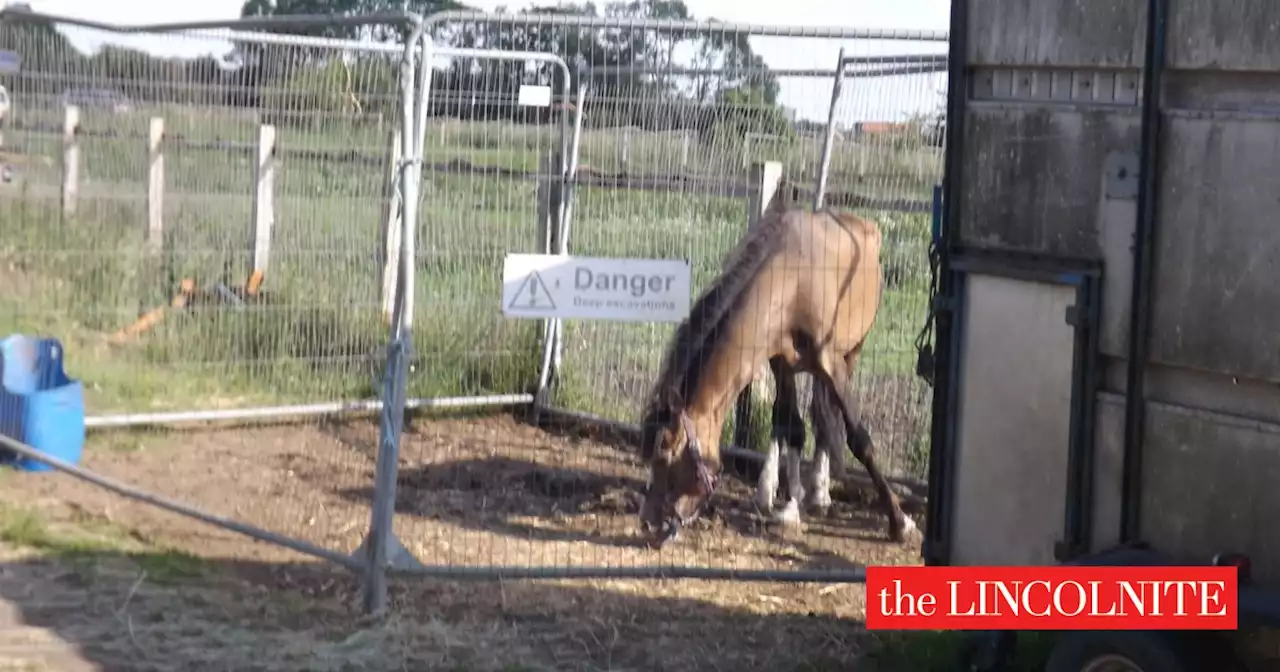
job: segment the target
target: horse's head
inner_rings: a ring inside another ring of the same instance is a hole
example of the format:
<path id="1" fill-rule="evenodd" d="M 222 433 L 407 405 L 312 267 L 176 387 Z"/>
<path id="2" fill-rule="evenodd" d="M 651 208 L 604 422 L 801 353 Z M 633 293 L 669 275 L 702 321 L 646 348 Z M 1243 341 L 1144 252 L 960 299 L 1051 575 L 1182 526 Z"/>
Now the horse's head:
<path id="1" fill-rule="evenodd" d="M 670 419 L 653 427 L 646 427 L 642 456 L 650 463 L 649 481 L 640 513 L 641 522 L 651 545 L 657 547 L 676 536 L 680 527 L 696 519 L 718 484 L 720 467 L 718 460 L 708 460 L 702 443 L 697 434 L 694 422 L 682 408 L 670 414 Z"/>

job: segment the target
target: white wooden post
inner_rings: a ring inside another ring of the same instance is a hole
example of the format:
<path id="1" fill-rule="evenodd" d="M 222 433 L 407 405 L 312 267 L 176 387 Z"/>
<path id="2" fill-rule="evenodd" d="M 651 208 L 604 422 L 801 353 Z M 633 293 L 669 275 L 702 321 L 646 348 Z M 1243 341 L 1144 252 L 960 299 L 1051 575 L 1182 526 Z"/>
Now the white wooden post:
<path id="1" fill-rule="evenodd" d="M 383 230 L 382 235 L 382 309 L 385 321 L 390 326 L 394 311 L 394 304 L 399 281 L 399 266 L 402 244 L 402 219 L 400 215 L 400 196 L 398 172 L 398 160 L 400 156 L 401 134 L 398 128 L 389 133 L 387 158 L 382 189 L 384 199 L 382 217 Z"/>
<path id="2" fill-rule="evenodd" d="M 756 163 L 751 166 L 750 177 L 751 191 L 749 198 L 747 219 L 749 227 L 755 226 L 761 216 L 765 212 L 773 205 L 776 194 L 783 177 L 783 163 L 774 161 Z"/>
<path id="3" fill-rule="evenodd" d="M 150 121 L 147 150 L 149 158 L 147 202 L 148 221 L 147 236 L 148 253 L 158 256 L 163 248 L 164 231 L 163 222 L 163 209 L 165 178 L 163 143 L 165 121 L 163 117 L 152 117 Z"/>
<path id="4" fill-rule="evenodd" d="M 78 139 L 80 120 L 80 112 L 78 106 L 69 105 L 64 108 L 62 172 L 62 192 L 61 196 L 62 214 L 64 218 L 72 217 L 76 213 L 80 157 L 80 151 Z"/>
<path id="5" fill-rule="evenodd" d="M 688 165 L 691 141 L 691 132 L 686 129 L 681 133 L 681 147 L 680 164 L 683 169 L 687 169 Z"/>
<path id="6" fill-rule="evenodd" d="M 749 228 L 755 226 L 764 212 L 774 205 L 783 176 L 783 164 L 779 162 L 763 162 L 752 164 L 750 174 L 751 191 L 748 197 L 747 224 Z M 752 397 L 767 398 L 767 388 L 762 381 L 754 381 L 738 396 L 735 406 L 735 426 L 733 442 L 738 447 L 750 450 L 760 451 L 764 446 L 755 445 L 755 438 L 751 431 L 754 424 Z"/>
<path id="7" fill-rule="evenodd" d="M 623 171 L 629 171 L 630 164 L 631 144 L 631 130 L 629 126 L 624 129 L 622 144 L 622 153 L 621 160 Z"/>
<path id="8" fill-rule="evenodd" d="M 276 141 L 276 130 L 274 126 L 263 124 L 259 128 L 255 167 L 253 215 L 253 273 L 265 275 L 268 268 L 273 227 L 275 219 L 274 206 L 275 153 Z"/>

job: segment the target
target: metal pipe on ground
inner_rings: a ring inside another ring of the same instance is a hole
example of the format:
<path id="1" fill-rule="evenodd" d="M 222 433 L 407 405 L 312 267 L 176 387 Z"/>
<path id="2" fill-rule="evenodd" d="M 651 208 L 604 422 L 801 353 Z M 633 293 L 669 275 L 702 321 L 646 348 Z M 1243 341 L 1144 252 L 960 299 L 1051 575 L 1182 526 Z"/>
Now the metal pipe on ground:
<path id="1" fill-rule="evenodd" d="M 33 447 L 0 434 L 0 447 L 26 458 L 46 464 L 54 469 L 115 493 L 186 517 L 325 560 L 354 571 L 363 570 L 363 563 L 348 555 L 227 518 L 204 512 L 179 502 L 148 493 L 108 478 L 96 474 L 43 452 Z"/>

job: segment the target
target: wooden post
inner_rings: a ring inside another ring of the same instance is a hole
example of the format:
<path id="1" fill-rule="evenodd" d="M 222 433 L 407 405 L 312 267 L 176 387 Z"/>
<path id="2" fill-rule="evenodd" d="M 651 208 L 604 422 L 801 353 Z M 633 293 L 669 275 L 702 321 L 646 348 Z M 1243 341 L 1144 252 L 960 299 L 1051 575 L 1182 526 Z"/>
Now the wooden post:
<path id="1" fill-rule="evenodd" d="M 395 296 L 399 288 L 399 264 L 403 237 L 399 182 L 399 165 L 401 138 L 401 133 L 398 128 L 389 133 L 387 158 L 382 189 L 384 199 L 382 217 L 383 226 L 381 251 L 382 255 L 382 307 L 385 323 L 390 325 L 393 317 Z"/>
<path id="2" fill-rule="evenodd" d="M 622 167 L 624 172 L 629 172 L 631 148 L 631 130 L 629 126 L 624 129 L 622 144 L 622 152 L 621 159 Z"/>
<path id="3" fill-rule="evenodd" d="M 148 253 L 157 256 L 162 252 L 164 239 L 163 222 L 163 208 L 165 177 L 163 143 L 165 121 L 163 117 L 151 117 L 147 146 L 149 159 L 147 202 L 148 219 L 147 240 Z"/>
<path id="4" fill-rule="evenodd" d="M 680 164 L 682 169 L 687 169 L 688 165 L 691 141 L 691 132 L 685 128 L 681 135 L 681 147 Z"/>
<path id="5" fill-rule="evenodd" d="M 263 124 L 259 128 L 255 167 L 253 214 L 253 261 L 252 274 L 264 277 L 268 269 L 274 217 L 274 190 L 276 131 L 274 126 Z"/>
<path id="6" fill-rule="evenodd" d="M 61 211 L 64 219 L 75 215 L 77 202 L 80 153 L 78 138 L 80 122 L 80 112 L 78 106 L 69 105 L 64 108 Z"/>
<path id="7" fill-rule="evenodd" d="M 752 164 L 750 174 L 750 183 L 752 190 L 748 198 L 748 209 L 747 214 L 748 228 L 755 226 L 761 215 L 773 205 L 783 176 L 783 164 L 779 162 L 765 162 Z M 754 424 L 752 396 L 765 397 L 765 387 L 761 382 L 753 381 L 738 397 L 735 404 L 735 426 L 733 442 L 738 447 L 759 452 L 764 446 L 757 445 L 751 430 Z"/>

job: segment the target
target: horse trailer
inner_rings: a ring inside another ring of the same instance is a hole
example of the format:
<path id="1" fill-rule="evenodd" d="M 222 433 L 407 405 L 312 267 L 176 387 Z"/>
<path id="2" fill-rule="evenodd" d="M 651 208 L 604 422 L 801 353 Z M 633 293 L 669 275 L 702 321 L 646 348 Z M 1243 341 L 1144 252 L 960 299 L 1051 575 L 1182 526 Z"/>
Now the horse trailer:
<path id="1" fill-rule="evenodd" d="M 1280 507 L 1280 310 L 1280 169 L 1280 4 L 1270 0 L 1168 1 L 952 0 L 943 216 L 936 234 L 938 291 L 933 305 L 937 347 L 922 353 L 922 370 L 933 372 L 934 392 L 926 562 L 933 565 L 1227 564 L 1239 567 L 1240 633 L 1066 633 L 1058 639 L 1048 667 L 1055 672 L 1109 669 L 1172 671 L 1227 668 L 1227 658 L 1255 669 L 1275 669 L 1280 657 L 1268 630 L 1280 622 L 1280 536 L 1269 529 Z M 968 669 L 997 669 L 1012 636 L 997 632 L 974 647 Z"/>

